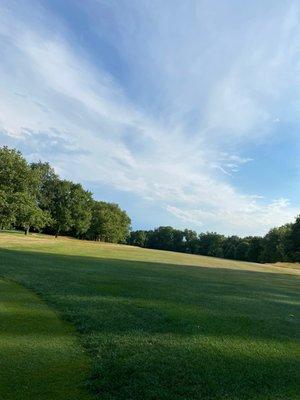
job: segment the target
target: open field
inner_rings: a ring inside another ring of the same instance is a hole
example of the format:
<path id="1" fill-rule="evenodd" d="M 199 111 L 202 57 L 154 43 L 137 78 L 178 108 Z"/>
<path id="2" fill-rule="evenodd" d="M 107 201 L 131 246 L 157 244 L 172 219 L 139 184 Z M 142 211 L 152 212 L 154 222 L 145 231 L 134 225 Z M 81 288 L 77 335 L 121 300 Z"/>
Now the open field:
<path id="1" fill-rule="evenodd" d="M 100 400 L 190 400 L 194 399 L 263 400 L 295 400 L 300 398 L 299 339 L 299 269 L 292 265 L 279 266 L 237 262 L 206 257 L 73 240 L 66 238 L 55 239 L 47 236 L 0 233 L 0 276 L 13 280 L 36 293 L 65 320 L 71 322 L 80 334 L 81 343 L 89 354 L 92 366 L 88 378 L 88 387 Z M 68 341 L 57 342 L 63 355 L 68 356 Z M 66 362 L 60 374 L 79 373 Z M 14 324 L 16 345 L 21 335 L 17 318 Z M 48 319 L 44 325 L 50 339 L 55 335 L 54 328 L 47 327 Z M 0 343 L 6 348 L 6 331 L 1 329 Z M 52 378 L 47 373 L 42 381 L 45 391 Z M 5 368 L 13 367 L 15 360 L 7 356 Z M 9 299 L 9 291 L 14 295 L 17 286 L 13 285 L 5 295 Z M 53 372 L 49 366 L 49 372 L 55 373 L 57 360 L 53 360 Z M 59 399 L 59 395 L 54 395 L 44 399 Z M 31 335 L 36 331 L 33 323 Z M 76 399 L 74 395 L 64 399 Z M 40 346 L 41 356 L 45 350 Z"/>

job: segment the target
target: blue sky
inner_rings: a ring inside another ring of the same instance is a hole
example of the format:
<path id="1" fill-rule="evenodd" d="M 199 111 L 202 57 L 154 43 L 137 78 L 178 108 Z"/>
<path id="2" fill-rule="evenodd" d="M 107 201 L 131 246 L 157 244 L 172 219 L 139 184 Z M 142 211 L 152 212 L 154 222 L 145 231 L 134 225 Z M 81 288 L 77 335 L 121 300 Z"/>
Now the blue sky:
<path id="1" fill-rule="evenodd" d="M 199 231 L 214 230 L 228 234 L 264 234 L 269 228 L 292 221 L 299 212 L 300 186 L 300 2 L 291 0 L 282 1 L 266 0 L 246 2 L 238 0 L 186 0 L 117 0 L 39 0 L 0 1 L 0 143 L 19 148 L 30 161 L 39 159 L 49 161 L 62 177 L 80 182 L 94 193 L 95 198 L 119 203 L 131 216 L 134 228 L 150 228 L 168 224 L 178 228 L 188 227 Z"/>

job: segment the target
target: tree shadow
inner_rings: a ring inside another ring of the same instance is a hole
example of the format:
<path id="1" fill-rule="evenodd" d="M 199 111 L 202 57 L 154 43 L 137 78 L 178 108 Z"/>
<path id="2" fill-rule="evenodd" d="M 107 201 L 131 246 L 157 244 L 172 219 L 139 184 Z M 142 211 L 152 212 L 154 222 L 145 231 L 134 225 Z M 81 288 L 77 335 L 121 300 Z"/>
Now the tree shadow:
<path id="1" fill-rule="evenodd" d="M 94 365 L 90 381 L 92 390 L 103 399 L 176 399 L 180 400 L 197 399 L 228 399 L 232 400 L 253 399 L 297 399 L 299 364 L 296 359 L 299 330 L 297 315 L 299 300 L 297 277 L 293 275 L 190 266 L 183 266 L 134 261 L 4 250 L 0 254 L 0 274 L 15 280 L 32 289 L 60 312 L 66 320 L 70 320 L 81 334 L 82 341 L 92 357 Z"/>

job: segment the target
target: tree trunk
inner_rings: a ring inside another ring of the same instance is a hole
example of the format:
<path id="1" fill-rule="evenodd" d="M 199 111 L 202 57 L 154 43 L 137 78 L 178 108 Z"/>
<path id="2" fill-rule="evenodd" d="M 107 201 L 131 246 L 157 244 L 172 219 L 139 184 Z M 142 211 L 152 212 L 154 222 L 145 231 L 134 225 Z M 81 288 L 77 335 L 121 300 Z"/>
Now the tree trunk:
<path id="1" fill-rule="evenodd" d="M 29 231 L 29 227 L 26 227 L 24 230 L 24 234 L 27 235 Z"/>
<path id="2" fill-rule="evenodd" d="M 57 238 L 59 234 L 60 229 L 57 229 L 55 234 L 55 238 Z"/>

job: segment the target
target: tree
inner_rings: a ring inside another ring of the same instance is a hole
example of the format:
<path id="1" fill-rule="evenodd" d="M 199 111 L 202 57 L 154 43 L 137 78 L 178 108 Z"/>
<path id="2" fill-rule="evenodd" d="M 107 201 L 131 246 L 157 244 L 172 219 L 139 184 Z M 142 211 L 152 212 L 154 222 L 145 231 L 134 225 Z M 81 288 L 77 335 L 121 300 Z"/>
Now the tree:
<path id="1" fill-rule="evenodd" d="M 130 232 L 130 235 L 128 239 L 128 244 L 141 247 L 145 247 L 147 246 L 148 236 L 148 232 L 144 230 L 136 230 L 138 231 L 134 231 Z"/>
<path id="2" fill-rule="evenodd" d="M 150 248 L 165 250 L 180 251 L 184 251 L 184 235 L 182 231 L 174 229 L 170 226 L 162 226 L 157 228 L 149 234 L 148 240 L 148 244 Z"/>
<path id="3" fill-rule="evenodd" d="M 38 181 L 39 179 L 38 174 L 32 171 L 29 165 L 20 152 L 14 149 L 10 149 L 5 146 L 0 149 L 0 190 L 2 190 L 7 194 L 17 193 L 22 192 L 27 192 L 34 195 L 36 194 L 38 187 Z"/>
<path id="4" fill-rule="evenodd" d="M 14 223 L 16 219 L 15 210 L 13 206 L 13 202 L 11 200 L 9 195 L 4 192 L 6 191 L 0 190 L 0 228 L 3 229 L 7 229 L 11 228 Z"/>
<path id="5" fill-rule="evenodd" d="M 117 204 L 112 203 L 108 203 L 101 201 L 93 201 L 92 210 L 92 215 L 90 227 L 87 233 L 87 237 L 94 240 L 99 240 L 107 242 L 118 243 L 125 243 L 129 235 L 131 221 L 125 211 L 121 210 Z"/>
<path id="6" fill-rule="evenodd" d="M 296 262 L 300 262 L 300 217 L 299 215 L 296 219 L 295 223 L 290 225 L 290 231 L 286 236 L 287 238 L 286 243 L 287 241 L 287 246 L 286 246 L 289 259 L 292 261 Z"/>
<path id="7" fill-rule="evenodd" d="M 262 237 L 254 236 L 255 237 L 251 237 L 247 238 L 249 245 L 247 256 L 247 260 L 253 262 L 260 262 L 261 257 L 263 250 L 263 239 Z"/>
<path id="8" fill-rule="evenodd" d="M 54 232 L 56 237 L 62 232 L 67 233 L 72 227 L 73 219 L 72 221 L 71 204 L 71 187 L 72 183 L 68 181 L 64 180 L 58 180 L 54 183 L 53 188 L 52 198 L 49 204 L 49 209 L 52 220 L 51 226 Z"/>
<path id="9" fill-rule="evenodd" d="M 184 251 L 187 253 L 193 253 L 191 254 L 197 253 L 198 247 L 198 236 L 196 232 L 192 230 L 186 229 L 183 232 Z"/>
<path id="10" fill-rule="evenodd" d="M 19 151 L 3 147 L 0 151 L 0 228 L 17 227 L 22 227 L 26 233 L 32 228 L 37 230 L 43 228 L 47 233 L 64 234 L 68 234 L 78 237 L 96 237 L 102 240 L 116 242 L 125 242 L 129 234 L 131 220 L 125 211 L 121 210 L 117 204 L 93 201 L 91 193 L 83 189 L 82 185 L 65 180 L 61 180 L 49 163 L 39 162 L 28 164 Z M 93 228 L 91 226 L 93 216 Z"/>
<path id="11" fill-rule="evenodd" d="M 82 185 L 67 181 L 60 180 L 52 167 L 47 163 L 38 162 L 31 164 L 31 169 L 36 172 L 39 178 L 38 203 L 41 209 L 46 210 L 52 215 L 52 226 L 48 227 L 54 232 L 56 236 L 60 233 L 67 233 L 80 238 L 88 229 L 90 225 L 92 214 L 91 210 L 92 202 L 92 197 L 91 193 L 83 189 Z"/>
<path id="12" fill-rule="evenodd" d="M 90 226 L 92 217 L 92 202 L 93 202 L 91 193 L 89 191 L 85 191 L 80 184 L 76 184 L 72 183 L 70 189 L 70 196 L 71 200 L 70 205 L 71 220 L 72 218 L 71 228 L 73 235 L 77 237 L 81 237 L 85 233 L 87 232 Z"/>
<path id="13" fill-rule="evenodd" d="M 37 175 L 38 179 L 37 201 L 39 206 L 41 209 L 49 211 L 51 202 L 53 202 L 55 193 L 55 184 L 59 181 L 59 177 L 49 163 L 44 163 L 40 161 L 39 162 L 30 164 L 31 169 Z"/>
<path id="14" fill-rule="evenodd" d="M 223 247 L 222 247 L 224 239 L 225 239 L 223 235 L 218 234 L 215 232 L 209 232 L 205 233 L 201 233 L 199 236 L 199 243 L 198 250 L 199 254 L 210 256 L 219 257 L 223 257 Z"/>
<path id="15" fill-rule="evenodd" d="M 263 243 L 263 250 L 261 256 L 261 260 L 259 261 L 265 262 L 272 263 L 280 261 L 288 261 L 289 258 L 288 253 L 288 248 L 291 234 L 292 226 L 291 224 L 286 224 L 286 225 L 276 228 L 271 229 L 268 233 L 264 238 Z"/>
<path id="16" fill-rule="evenodd" d="M 248 241 L 246 240 L 241 240 L 236 248 L 236 250 L 235 259 L 243 261 L 246 261 L 247 259 L 249 248 L 250 246 Z"/>
<path id="17" fill-rule="evenodd" d="M 236 248 L 237 248 L 234 244 L 230 244 L 226 249 L 226 250 L 227 251 L 223 252 L 224 258 L 229 259 L 233 259 L 233 261 L 236 257 Z"/>
<path id="18" fill-rule="evenodd" d="M 172 246 L 170 250 L 175 251 L 182 252 L 185 250 L 184 233 L 183 231 L 176 229 L 174 229 L 173 232 L 173 241 Z"/>
<path id="19" fill-rule="evenodd" d="M 224 239 L 222 244 L 223 254 L 224 258 L 231 259 L 235 259 L 236 255 L 236 249 L 241 239 L 237 236 L 229 236 Z"/>
<path id="20" fill-rule="evenodd" d="M 15 220 L 16 225 L 24 229 L 26 235 L 29 231 L 31 227 L 38 230 L 44 227 L 48 222 L 49 224 L 51 219 L 50 214 L 46 211 L 41 210 L 36 204 L 35 200 L 32 196 L 25 192 L 23 192 L 16 195 L 17 198 L 15 203 L 16 205 L 16 222 Z"/>
<path id="21" fill-rule="evenodd" d="M 2 227 L 10 227 L 15 224 L 25 229 L 25 234 L 33 224 L 37 227 L 43 225 L 42 220 L 47 220 L 47 215 L 42 215 L 36 204 L 36 197 L 38 189 L 38 184 L 39 178 L 36 172 L 32 171 L 30 167 L 19 151 L 3 146 L 0 150 L 0 219 Z"/>

